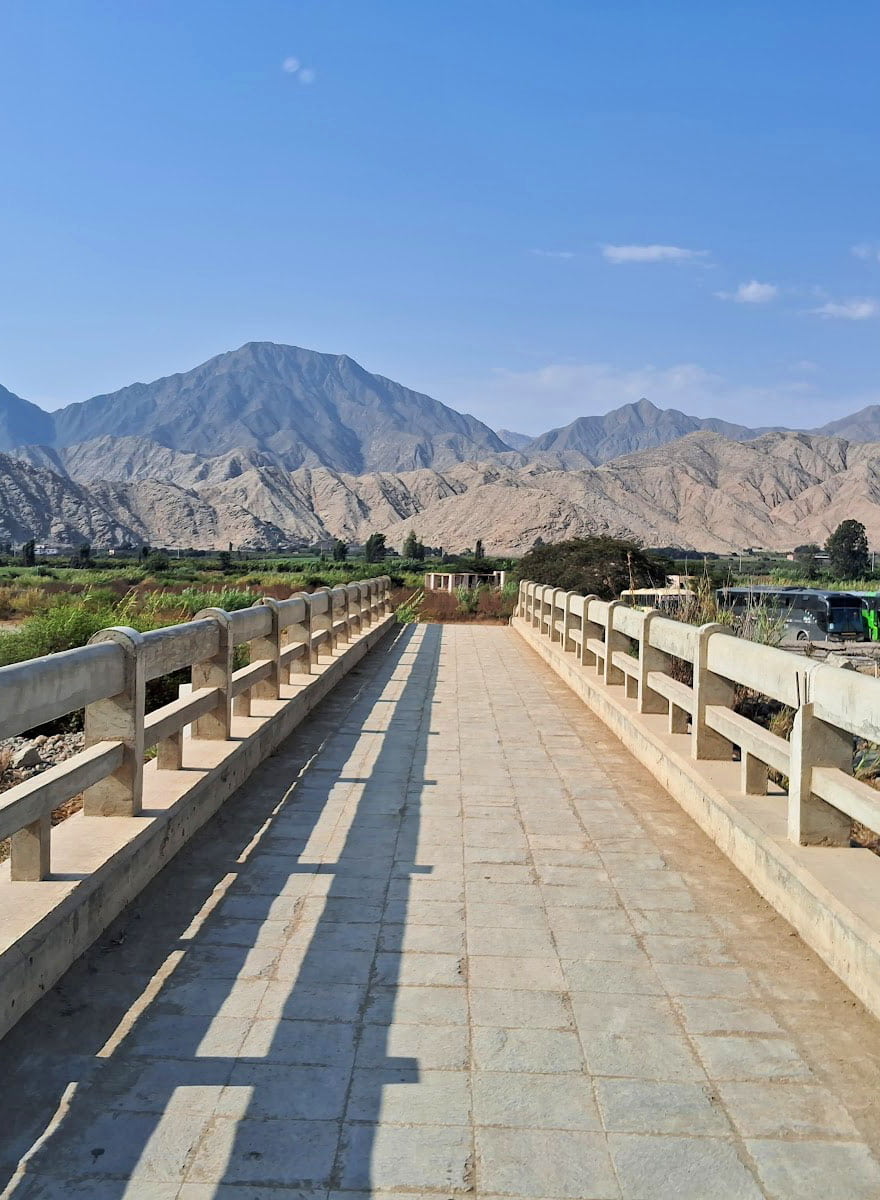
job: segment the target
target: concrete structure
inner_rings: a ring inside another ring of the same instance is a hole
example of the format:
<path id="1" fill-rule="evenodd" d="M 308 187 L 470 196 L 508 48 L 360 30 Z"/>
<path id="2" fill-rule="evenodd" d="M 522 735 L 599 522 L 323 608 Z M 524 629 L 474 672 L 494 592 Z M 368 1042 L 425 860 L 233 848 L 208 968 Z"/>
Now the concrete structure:
<path id="1" fill-rule="evenodd" d="M 339 684 L 41 1003 L 4 1039 L 0 1127 L 0 1192 L 12 1200 L 225 1200 L 504 1197 L 648 1200 L 864 1199 L 880 1195 L 877 1026 L 601 723 L 510 629 L 410 625 Z"/>
<path id="2" fill-rule="evenodd" d="M 513 625 L 666 788 L 743 873 L 876 1016 L 880 1016 L 880 858 L 867 849 L 849 847 L 852 820 L 880 832 L 880 792 L 852 777 L 853 738 L 880 742 L 880 682 L 738 638 L 721 624 L 695 628 L 660 615 L 524 582 Z M 737 684 L 797 710 L 790 742 L 731 710 Z M 767 787 L 770 768 L 788 778 L 788 794 Z M 692 685 L 681 682 L 682 667 L 692 675 Z"/>
<path id="3" fill-rule="evenodd" d="M 424 575 L 424 589 L 429 590 L 442 590 L 452 592 L 460 588 L 471 590 L 483 586 L 487 586 L 495 588 L 503 588 L 505 584 L 507 571 L 496 571 L 487 573 L 467 572 L 429 572 Z"/>
<path id="4" fill-rule="evenodd" d="M 130 629 L 109 629 L 97 635 L 87 647 L 0 669 L 0 738 L 85 708 L 85 750 L 0 795 L 0 839 L 11 839 L 10 861 L 0 868 L 0 1035 L 7 1031 L 60 976 L 179 849 L 390 627 L 388 579 L 384 577 L 227 613 L 213 608 L 186 623 L 142 635 Z M 145 683 L 185 667 L 192 667 L 192 694 L 145 715 Z M 83 810 L 52 830 L 51 810 L 82 792 Z M 250 664 L 233 671 L 233 650 L 241 645 L 250 648 Z M 143 753 L 155 745 L 158 756 L 145 766 Z M 184 753 L 183 731 L 193 728 Z"/>

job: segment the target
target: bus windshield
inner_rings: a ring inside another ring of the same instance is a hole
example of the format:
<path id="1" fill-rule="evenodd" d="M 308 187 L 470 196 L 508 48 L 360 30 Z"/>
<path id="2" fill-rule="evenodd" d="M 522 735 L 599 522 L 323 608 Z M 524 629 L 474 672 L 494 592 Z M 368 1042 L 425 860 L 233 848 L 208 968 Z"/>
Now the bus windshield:
<path id="1" fill-rule="evenodd" d="M 828 633 L 837 635 L 854 634 L 860 637 L 865 636 L 865 625 L 861 603 L 857 603 L 853 597 L 828 597 Z"/>

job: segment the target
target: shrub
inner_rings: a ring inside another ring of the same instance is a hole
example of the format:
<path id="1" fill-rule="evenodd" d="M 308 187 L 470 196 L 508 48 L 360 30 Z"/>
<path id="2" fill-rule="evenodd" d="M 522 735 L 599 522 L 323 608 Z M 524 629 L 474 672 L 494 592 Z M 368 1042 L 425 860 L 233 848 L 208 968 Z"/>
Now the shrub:
<path id="1" fill-rule="evenodd" d="M 663 586 L 669 564 L 666 560 L 650 557 L 637 544 L 605 536 L 595 536 L 535 547 L 520 560 L 516 572 L 517 579 L 558 587 L 585 595 L 591 594 L 607 600 L 616 599 L 622 591 L 630 587 Z"/>

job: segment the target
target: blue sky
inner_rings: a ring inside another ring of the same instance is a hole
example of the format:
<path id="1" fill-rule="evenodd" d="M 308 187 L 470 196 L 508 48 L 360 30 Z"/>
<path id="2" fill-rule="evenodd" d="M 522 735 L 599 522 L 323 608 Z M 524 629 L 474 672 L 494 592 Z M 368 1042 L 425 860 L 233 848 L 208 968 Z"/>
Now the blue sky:
<path id="1" fill-rule="evenodd" d="M 646 395 L 658 404 L 750 423 L 816 424 L 880 399 L 880 100 L 876 65 L 880 10 L 874 0 L 704 3 L 700 0 L 200 0 L 4 0 L 0 19 L 0 383 L 48 408 L 183 369 L 248 340 L 272 340 L 350 354 L 363 364 L 497 425 L 533 432 Z"/>

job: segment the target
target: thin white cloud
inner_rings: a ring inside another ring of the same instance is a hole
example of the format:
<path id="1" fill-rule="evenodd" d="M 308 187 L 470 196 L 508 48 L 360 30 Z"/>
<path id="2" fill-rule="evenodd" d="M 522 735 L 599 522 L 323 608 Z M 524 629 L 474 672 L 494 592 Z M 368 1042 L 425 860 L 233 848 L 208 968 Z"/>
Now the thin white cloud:
<path id="1" fill-rule="evenodd" d="M 312 68 L 302 66 L 301 62 L 298 58 L 290 56 L 284 59 L 282 63 L 282 71 L 297 78 L 300 84 L 305 85 L 310 85 L 316 80 L 316 71 Z"/>
<path id="2" fill-rule="evenodd" d="M 763 304 L 768 303 L 776 299 L 779 293 L 779 288 L 775 285 L 752 280 L 747 283 L 743 283 L 733 292 L 720 291 L 715 293 L 718 298 L 744 304 Z"/>
<path id="3" fill-rule="evenodd" d="M 854 257 L 864 261 L 880 261 L 880 245 L 869 243 L 860 243 L 851 247 L 851 252 Z"/>
<path id="4" fill-rule="evenodd" d="M 575 256 L 574 252 L 562 250 L 558 251 L 538 249 L 531 249 L 530 254 L 540 257 L 561 260 L 572 260 Z"/>
<path id="5" fill-rule="evenodd" d="M 616 264 L 697 261 L 708 257 L 709 252 L 705 250 L 696 250 L 670 245 L 653 244 L 647 245 L 623 245 L 603 244 L 602 249 L 603 257 L 608 261 Z"/>
<path id="6" fill-rule="evenodd" d="M 456 405 L 477 413 L 491 424 L 535 433 L 566 424 L 578 416 L 604 413 L 645 397 L 661 409 L 674 408 L 696 416 L 717 416 L 734 423 L 756 426 L 779 423 L 815 425 L 827 420 L 825 404 L 819 405 L 815 422 L 805 413 L 817 392 L 809 379 L 787 377 L 777 383 L 737 383 L 696 363 L 681 363 L 668 366 L 646 365 L 629 369 L 606 363 L 553 363 L 531 371 L 515 371 L 497 367 L 486 377 L 457 384 L 454 390 Z"/>
<path id="7" fill-rule="evenodd" d="M 810 310 L 813 314 L 830 319 L 842 319 L 854 321 L 866 320 L 880 316 L 880 304 L 877 300 L 870 298 L 855 298 L 839 302 L 830 301 L 820 307 Z"/>

